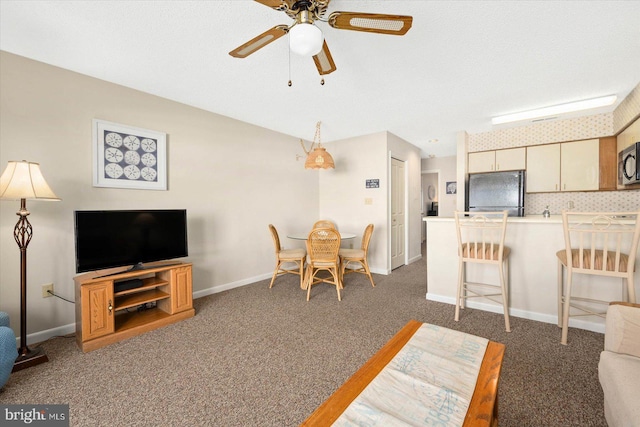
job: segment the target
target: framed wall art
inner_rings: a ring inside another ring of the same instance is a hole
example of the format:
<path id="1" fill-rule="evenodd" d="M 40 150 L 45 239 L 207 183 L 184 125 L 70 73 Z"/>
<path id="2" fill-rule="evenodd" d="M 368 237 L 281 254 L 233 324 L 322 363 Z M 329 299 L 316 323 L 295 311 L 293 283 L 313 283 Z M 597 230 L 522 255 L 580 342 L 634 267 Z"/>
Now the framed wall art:
<path id="1" fill-rule="evenodd" d="M 132 189 L 167 190 L 166 147 L 166 134 L 160 132 L 94 119 L 93 124 L 94 155 L 93 160 L 93 186 Z"/>
<path id="2" fill-rule="evenodd" d="M 446 194 L 456 194 L 457 192 L 457 182 L 455 181 L 451 181 L 453 182 L 446 182 Z"/>

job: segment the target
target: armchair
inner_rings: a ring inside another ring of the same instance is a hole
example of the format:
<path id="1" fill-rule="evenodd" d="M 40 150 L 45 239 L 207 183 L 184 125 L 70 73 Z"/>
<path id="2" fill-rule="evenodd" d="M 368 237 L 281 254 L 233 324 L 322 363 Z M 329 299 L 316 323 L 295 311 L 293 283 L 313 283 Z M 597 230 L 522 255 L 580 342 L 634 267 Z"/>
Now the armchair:
<path id="1" fill-rule="evenodd" d="M 0 388 L 5 385 L 13 368 L 15 360 L 18 356 L 16 344 L 16 337 L 13 331 L 10 327 L 9 318 L 8 314 L 0 311 Z"/>
<path id="2" fill-rule="evenodd" d="M 620 302 L 615 302 L 610 304 L 607 311 L 605 327 L 605 349 L 601 354 L 598 369 L 599 378 L 604 394 L 604 407 L 605 417 L 609 427 L 640 427 L 640 421 L 640 369 L 640 304 Z"/>

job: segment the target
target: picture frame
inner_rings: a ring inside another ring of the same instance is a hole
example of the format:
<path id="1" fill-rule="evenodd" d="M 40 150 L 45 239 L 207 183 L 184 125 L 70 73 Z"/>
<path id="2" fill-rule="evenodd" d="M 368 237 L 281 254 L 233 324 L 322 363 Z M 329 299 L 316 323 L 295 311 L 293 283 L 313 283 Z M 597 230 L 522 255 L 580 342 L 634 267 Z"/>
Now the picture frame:
<path id="1" fill-rule="evenodd" d="M 106 121 L 98 119 L 93 119 L 93 187 L 100 187 L 151 190 L 167 190 L 167 178 L 166 133 Z"/>
<path id="2" fill-rule="evenodd" d="M 456 194 L 457 192 L 457 181 L 453 181 L 449 182 L 446 182 L 446 194 Z"/>

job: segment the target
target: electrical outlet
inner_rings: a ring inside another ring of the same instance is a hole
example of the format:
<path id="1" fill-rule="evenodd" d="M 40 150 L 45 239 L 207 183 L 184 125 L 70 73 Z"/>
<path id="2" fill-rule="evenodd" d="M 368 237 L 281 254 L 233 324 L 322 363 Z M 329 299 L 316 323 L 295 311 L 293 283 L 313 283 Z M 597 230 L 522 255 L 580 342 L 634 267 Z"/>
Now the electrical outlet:
<path id="1" fill-rule="evenodd" d="M 49 283 L 49 284 L 42 285 L 42 298 L 47 298 L 53 296 L 49 291 L 53 293 L 54 291 L 54 287 L 53 283 Z"/>

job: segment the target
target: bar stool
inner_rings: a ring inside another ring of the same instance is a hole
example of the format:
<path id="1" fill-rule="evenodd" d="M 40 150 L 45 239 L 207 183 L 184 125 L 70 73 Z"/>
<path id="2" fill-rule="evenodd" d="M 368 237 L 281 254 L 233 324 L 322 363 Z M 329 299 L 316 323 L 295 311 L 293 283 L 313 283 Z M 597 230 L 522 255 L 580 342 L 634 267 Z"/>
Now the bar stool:
<path id="1" fill-rule="evenodd" d="M 567 342 L 569 317 L 595 315 L 604 318 L 609 301 L 572 296 L 573 277 L 575 273 L 622 278 L 623 300 L 632 303 L 636 302 L 634 283 L 635 262 L 640 234 L 639 212 L 614 212 L 598 213 L 562 211 L 562 216 L 565 248 L 556 253 L 558 260 L 558 326 L 562 328 L 561 343 L 566 346 Z M 607 304 L 602 310 L 597 311 L 593 304 Z M 580 310 L 580 314 L 571 314 L 571 307 Z M 564 283 L 564 268 L 567 272 L 566 287 Z"/>
<path id="2" fill-rule="evenodd" d="M 486 298 L 503 306 L 506 332 L 510 332 L 510 325 L 508 309 L 508 259 L 510 252 L 510 248 L 504 246 L 508 212 L 462 212 L 454 211 L 458 243 L 459 268 L 456 298 L 455 321 L 459 321 L 459 310 L 465 306 L 465 300 L 469 298 Z M 500 285 L 472 282 L 467 282 L 466 277 L 466 263 L 475 263 L 495 265 L 498 269 Z M 494 299 L 495 296 L 501 296 L 500 300 Z"/>

